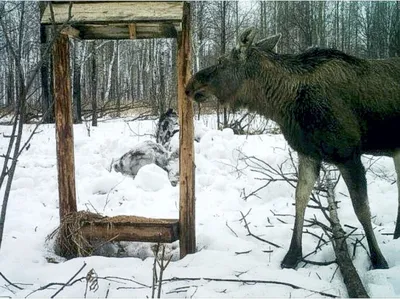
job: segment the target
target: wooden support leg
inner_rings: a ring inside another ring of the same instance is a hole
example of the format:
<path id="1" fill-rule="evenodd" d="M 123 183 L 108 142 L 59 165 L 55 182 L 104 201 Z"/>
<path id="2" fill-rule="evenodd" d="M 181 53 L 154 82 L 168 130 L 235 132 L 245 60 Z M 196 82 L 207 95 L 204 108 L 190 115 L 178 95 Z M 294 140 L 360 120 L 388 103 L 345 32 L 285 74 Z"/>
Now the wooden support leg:
<path id="1" fill-rule="evenodd" d="M 178 36 L 178 104 L 180 128 L 180 145 L 179 152 L 180 162 L 179 166 L 180 180 L 180 211 L 179 215 L 180 241 L 180 256 L 182 258 L 188 254 L 195 252 L 196 248 L 195 222 L 195 188 L 194 155 L 194 143 L 193 120 L 194 115 L 192 102 L 186 98 L 185 91 L 185 87 L 191 76 L 191 56 L 190 33 L 190 6 L 188 2 L 185 2 L 183 15 L 181 36 Z"/>
<path id="2" fill-rule="evenodd" d="M 56 128 L 56 139 L 57 145 L 56 149 L 57 155 L 58 178 L 59 198 L 59 206 L 60 222 L 68 213 L 77 212 L 75 182 L 74 149 L 72 111 L 72 100 L 69 63 L 69 43 L 68 36 L 61 34 L 57 39 L 53 48 L 53 65 L 55 118 Z"/>

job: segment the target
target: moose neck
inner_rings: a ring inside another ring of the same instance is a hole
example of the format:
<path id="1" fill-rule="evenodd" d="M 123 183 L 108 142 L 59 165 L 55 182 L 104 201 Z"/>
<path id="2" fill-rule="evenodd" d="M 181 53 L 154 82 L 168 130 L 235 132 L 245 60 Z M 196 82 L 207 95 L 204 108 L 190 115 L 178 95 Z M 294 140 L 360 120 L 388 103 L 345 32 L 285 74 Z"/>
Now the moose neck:
<path id="1" fill-rule="evenodd" d="M 279 66 L 268 65 L 267 67 L 260 64 L 252 69 L 252 73 L 256 75 L 247 80 L 243 86 L 241 94 L 244 95 L 239 101 L 241 106 L 245 106 L 251 111 L 261 114 L 267 118 L 273 120 L 281 126 L 284 126 L 287 121 L 288 110 L 295 100 L 297 91 L 301 82 L 296 75 L 279 68 Z"/>

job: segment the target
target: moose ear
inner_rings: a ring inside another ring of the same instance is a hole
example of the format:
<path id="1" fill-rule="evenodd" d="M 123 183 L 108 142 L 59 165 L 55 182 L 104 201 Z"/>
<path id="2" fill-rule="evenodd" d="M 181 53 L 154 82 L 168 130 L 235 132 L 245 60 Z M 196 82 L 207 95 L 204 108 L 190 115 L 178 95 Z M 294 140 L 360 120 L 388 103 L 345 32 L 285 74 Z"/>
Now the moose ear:
<path id="1" fill-rule="evenodd" d="M 272 51 L 279 41 L 281 37 L 281 34 L 277 34 L 277 35 L 272 36 L 264 39 L 256 43 L 256 46 L 262 50 L 265 51 Z"/>
<path id="2" fill-rule="evenodd" d="M 237 48 L 239 50 L 241 50 L 241 52 L 246 52 L 246 51 L 253 43 L 255 37 L 257 33 L 257 31 L 255 28 L 251 27 L 243 31 L 240 36 L 238 41 Z"/>

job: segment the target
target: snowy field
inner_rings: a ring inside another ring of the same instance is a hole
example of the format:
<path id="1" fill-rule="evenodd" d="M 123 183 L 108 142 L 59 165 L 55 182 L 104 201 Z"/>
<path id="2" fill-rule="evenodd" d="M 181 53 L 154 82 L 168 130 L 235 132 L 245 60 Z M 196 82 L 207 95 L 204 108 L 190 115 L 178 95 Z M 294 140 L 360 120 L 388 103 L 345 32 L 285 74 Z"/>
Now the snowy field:
<path id="1" fill-rule="evenodd" d="M 264 184 L 261 175 L 244 166 L 243 155 L 254 156 L 276 167 L 288 159 L 288 146 L 281 135 L 235 136 L 231 130 L 215 131 L 213 118 L 205 118 L 197 123 L 196 131 L 203 137 L 196 145 L 196 212 L 197 252 L 180 260 L 178 242 L 168 246 L 168 253 L 173 255 L 172 261 L 164 272 L 164 280 L 176 277 L 257 280 L 268 280 L 297 285 L 304 289 L 295 289 L 285 285 L 245 283 L 202 280 L 164 282 L 162 289 L 162 298 L 181 298 L 322 297 L 321 292 L 346 298 L 347 292 L 336 264 L 321 266 L 300 263 L 297 270 L 281 269 L 280 264 L 288 248 L 292 231 L 294 210 L 294 190 L 287 182 L 274 182 L 254 196 L 243 198 Z M 96 292 L 87 290 L 87 298 L 114 298 L 151 297 L 153 255 L 150 245 L 145 243 L 125 243 L 121 245 L 129 257 L 115 258 L 96 256 L 66 260 L 56 256 L 46 238 L 59 224 L 54 125 L 43 125 L 19 160 L 14 180 L 7 215 L 4 240 L 0 253 L 0 271 L 15 287 L 0 277 L 0 298 L 30 297 L 50 297 L 60 289 L 62 285 L 52 285 L 42 290 L 37 290 L 51 283 L 66 283 L 86 262 L 86 266 L 76 278 L 84 277 L 93 268 L 101 279 Z M 143 166 L 134 180 L 110 169 L 112 159 L 119 158 L 139 142 L 151 139 L 155 129 L 155 121 L 132 122 L 128 125 L 122 120 L 100 122 L 98 128 L 91 128 L 90 138 L 84 125 L 76 125 L 74 129 L 78 209 L 101 213 L 108 216 L 125 215 L 166 218 L 178 218 L 179 187 L 172 187 L 164 170 L 154 165 Z M 369 173 L 368 178 L 370 203 L 376 235 L 390 268 L 386 270 L 370 270 L 369 258 L 361 245 L 356 247 L 354 263 L 370 296 L 375 297 L 400 297 L 400 240 L 393 240 L 391 234 L 394 230 L 397 207 L 397 193 L 392 159 L 382 158 L 371 166 L 375 173 Z M 341 180 L 335 191 L 342 225 L 361 227 L 355 217 L 346 188 Z M 75 298 L 84 296 L 86 284 L 84 279 L 70 286 L 65 287 L 56 297 Z M 334 260 L 334 253 L 330 244 L 307 259 L 322 262 Z M 309 254 L 317 247 L 318 240 L 310 234 L 304 234 L 303 255 Z M 10 127 L 0 125 L 0 154 L 4 154 L 8 140 L 1 135 L 10 133 Z M 252 233 L 279 246 L 278 248 L 249 236 L 242 219 L 241 212 L 245 215 Z M 323 221 L 323 216 L 315 209 L 308 209 L 306 219 L 316 218 Z M 320 236 L 323 230 L 316 228 L 306 228 Z M 352 240 L 360 239 L 362 230 L 358 229 Z M 34 126 L 26 125 L 25 139 Z M 388 174 L 386 180 L 380 177 L 381 170 Z"/>

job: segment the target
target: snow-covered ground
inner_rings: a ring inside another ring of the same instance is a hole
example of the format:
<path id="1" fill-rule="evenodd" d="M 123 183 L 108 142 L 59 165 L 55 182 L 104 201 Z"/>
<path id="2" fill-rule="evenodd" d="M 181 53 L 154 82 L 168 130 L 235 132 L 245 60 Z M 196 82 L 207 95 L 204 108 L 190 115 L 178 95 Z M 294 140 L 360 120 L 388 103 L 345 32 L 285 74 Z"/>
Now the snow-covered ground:
<path id="1" fill-rule="evenodd" d="M 240 297 L 321 297 L 316 291 L 346 297 L 347 293 L 336 265 L 322 266 L 300 264 L 297 270 L 281 269 L 280 264 L 289 246 L 293 223 L 294 207 L 294 189 L 285 182 L 276 182 L 245 200 L 244 195 L 249 194 L 265 183 L 260 174 L 250 171 L 240 159 L 243 154 L 258 157 L 275 167 L 288 159 L 288 146 L 281 135 L 235 136 L 231 130 L 218 131 L 206 127 L 213 125 L 212 118 L 205 118 L 196 125 L 203 138 L 196 145 L 196 212 L 197 252 L 180 260 L 178 242 L 169 246 L 169 253 L 174 257 L 164 273 L 164 279 L 176 277 L 211 278 L 277 281 L 296 285 L 305 289 L 294 289 L 286 285 L 227 282 L 202 280 L 190 281 L 168 281 L 162 287 L 162 297 L 198 298 L 205 297 L 223 298 Z M 110 277 L 98 281 L 99 289 L 95 292 L 87 291 L 87 297 L 93 298 L 150 297 L 152 278 L 153 255 L 149 243 L 126 243 L 122 245 L 130 257 L 116 258 L 96 256 L 66 260 L 56 257 L 46 238 L 58 225 L 58 199 L 54 125 L 43 125 L 19 161 L 13 184 L 7 215 L 4 240 L 0 253 L 0 273 L 22 289 L 12 286 L 0 276 L 0 297 L 23 297 L 50 283 L 66 283 L 86 262 L 86 266 L 76 278 L 84 276 L 92 267 L 99 277 Z M 134 180 L 110 169 L 112 159 L 120 157 L 139 142 L 150 139 L 155 129 L 155 121 L 144 121 L 127 124 L 122 120 L 102 122 L 88 134 L 85 125 L 74 126 L 78 209 L 101 213 L 105 215 L 133 215 L 164 218 L 178 218 L 179 188 L 171 186 L 166 172 L 154 165 L 144 165 Z M 391 236 L 382 233 L 393 233 L 397 208 L 397 195 L 396 184 L 370 173 L 368 177 L 370 203 L 377 239 L 390 267 L 388 270 L 371 270 L 367 254 L 361 246 L 357 246 L 354 263 L 370 296 L 377 297 L 400 297 L 400 240 L 393 240 Z M 336 189 L 336 199 L 341 203 L 339 212 L 342 225 L 361 227 L 355 217 L 344 183 L 340 182 Z M 72 285 L 65 287 L 57 297 L 84 297 L 86 284 L 84 279 Z M 372 166 L 375 172 L 384 171 L 395 180 L 392 159 L 382 158 Z M 308 258 L 317 261 L 332 261 L 335 257 L 330 244 Z M 314 250 L 319 240 L 309 234 L 304 234 L 303 255 Z M 51 297 L 62 285 L 52 285 L 27 297 Z M 248 235 L 241 217 L 241 212 L 245 215 L 252 233 L 280 246 L 277 248 Z M 316 217 L 323 221 L 323 216 L 315 209 L 307 209 L 307 218 Z M 4 153 L 8 139 L 0 137 L 0 154 Z M 10 127 L 0 125 L 0 135 L 9 133 Z M 24 134 L 26 138 L 33 126 L 26 125 Z M 321 236 L 321 229 L 307 229 Z M 55 259 L 58 263 L 48 263 Z"/>

